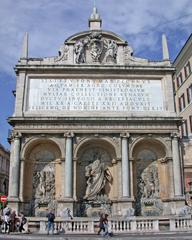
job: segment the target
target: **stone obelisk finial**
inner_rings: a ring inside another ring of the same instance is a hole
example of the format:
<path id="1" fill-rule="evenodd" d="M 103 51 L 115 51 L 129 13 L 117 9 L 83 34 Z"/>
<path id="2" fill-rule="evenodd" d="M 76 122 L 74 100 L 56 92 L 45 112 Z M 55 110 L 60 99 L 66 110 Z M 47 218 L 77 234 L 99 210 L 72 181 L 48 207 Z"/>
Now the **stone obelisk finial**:
<path id="1" fill-rule="evenodd" d="M 21 59 L 27 59 L 28 57 L 28 33 L 26 32 L 24 36 L 23 45 L 22 46 Z"/>
<path id="2" fill-rule="evenodd" d="M 93 11 L 89 19 L 89 29 L 92 30 L 100 30 L 102 25 L 102 19 L 101 19 L 96 7 L 96 1 L 94 0 L 94 4 Z"/>
<path id="3" fill-rule="evenodd" d="M 163 34 L 162 37 L 162 44 L 163 58 L 164 61 L 169 61 L 170 57 L 169 59 L 169 52 L 168 48 L 167 39 L 165 34 Z"/>

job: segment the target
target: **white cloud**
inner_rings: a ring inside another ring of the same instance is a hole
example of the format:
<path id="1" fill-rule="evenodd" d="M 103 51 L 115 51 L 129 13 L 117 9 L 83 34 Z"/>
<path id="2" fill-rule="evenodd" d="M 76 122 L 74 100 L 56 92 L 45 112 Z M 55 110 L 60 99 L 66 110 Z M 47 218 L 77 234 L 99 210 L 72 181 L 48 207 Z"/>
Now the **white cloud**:
<path id="1" fill-rule="evenodd" d="M 20 55 L 22 40 L 25 32 L 28 31 L 30 39 L 30 55 L 34 57 L 39 57 L 56 55 L 58 49 L 65 39 L 76 32 L 80 31 L 87 30 L 87 21 L 92 9 L 92 0 L 53 0 L 36 0 L 32 1 L 20 0 L 1 0 L 0 17 L 0 50 L 1 54 L 0 63 L 0 68 L 5 71 L 9 71 L 16 62 Z M 184 41 L 182 38 L 190 34 L 191 28 L 191 23 L 192 15 L 168 24 L 166 22 L 180 17 L 187 14 L 192 14 L 192 7 L 189 0 L 137 0 L 133 1 L 121 0 L 97 0 L 97 5 L 100 13 L 103 19 L 103 25 L 104 29 L 110 30 L 121 35 L 129 41 L 138 54 L 148 55 L 147 51 L 156 51 L 159 55 L 160 45 L 160 33 L 165 32 L 170 40 L 175 39 L 177 45 Z M 182 31 L 182 36 L 176 33 Z"/>

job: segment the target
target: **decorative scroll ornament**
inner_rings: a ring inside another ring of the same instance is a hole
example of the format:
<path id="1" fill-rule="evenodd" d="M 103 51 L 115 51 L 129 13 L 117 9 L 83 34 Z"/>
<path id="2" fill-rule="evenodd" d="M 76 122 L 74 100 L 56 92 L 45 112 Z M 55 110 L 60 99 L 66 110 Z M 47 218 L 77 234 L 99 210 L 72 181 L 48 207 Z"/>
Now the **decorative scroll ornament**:
<path id="1" fill-rule="evenodd" d="M 55 62 L 66 61 L 68 60 L 69 48 L 67 45 L 62 45 L 60 49 L 59 50 L 59 56 L 55 58 Z"/>

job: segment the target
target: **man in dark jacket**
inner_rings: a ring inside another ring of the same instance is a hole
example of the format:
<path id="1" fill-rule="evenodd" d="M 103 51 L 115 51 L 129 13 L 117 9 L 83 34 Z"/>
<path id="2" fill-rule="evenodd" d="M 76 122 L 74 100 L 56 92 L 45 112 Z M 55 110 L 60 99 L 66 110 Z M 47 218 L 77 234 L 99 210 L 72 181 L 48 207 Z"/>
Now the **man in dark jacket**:
<path id="1" fill-rule="evenodd" d="M 47 215 L 48 220 L 47 231 L 47 235 L 49 235 L 49 231 L 52 230 L 52 235 L 54 232 L 54 223 L 55 215 L 53 211 L 54 210 L 50 210 L 50 211 Z"/>

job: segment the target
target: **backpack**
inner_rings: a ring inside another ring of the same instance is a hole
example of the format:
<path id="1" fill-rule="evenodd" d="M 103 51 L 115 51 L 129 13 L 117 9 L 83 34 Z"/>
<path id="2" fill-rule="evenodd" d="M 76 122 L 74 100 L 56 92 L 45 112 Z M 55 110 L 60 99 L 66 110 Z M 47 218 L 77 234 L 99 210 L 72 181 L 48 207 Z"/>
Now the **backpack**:
<path id="1" fill-rule="evenodd" d="M 22 220 L 23 225 L 27 223 L 27 221 L 26 217 L 23 217 Z"/>

